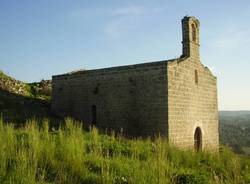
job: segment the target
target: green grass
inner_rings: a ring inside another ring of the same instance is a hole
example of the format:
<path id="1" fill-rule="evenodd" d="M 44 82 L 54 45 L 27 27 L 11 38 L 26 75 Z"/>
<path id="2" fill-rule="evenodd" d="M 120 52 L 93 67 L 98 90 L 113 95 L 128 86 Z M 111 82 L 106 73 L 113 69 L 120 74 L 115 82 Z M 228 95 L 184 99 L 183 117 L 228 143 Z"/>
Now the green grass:
<path id="1" fill-rule="evenodd" d="M 115 183 L 119 184 L 132 183 L 138 184 L 143 183 L 157 184 L 174 183 L 184 184 L 185 183 L 228 183 L 237 184 L 250 183 L 250 161 L 245 158 L 237 156 L 224 147 L 219 154 L 205 153 L 195 153 L 191 151 L 181 151 L 171 146 L 164 140 L 160 138 L 154 141 L 148 140 L 127 140 L 119 136 L 100 134 L 96 128 L 92 128 L 90 132 L 83 131 L 81 124 L 70 119 L 66 119 L 65 124 L 55 131 L 49 130 L 48 120 L 44 120 L 39 127 L 35 120 L 28 121 L 24 127 L 16 129 L 10 124 L 5 124 L 0 119 L 0 183 L 23 183 L 27 184 L 32 183 L 80 183 L 84 184 L 97 183 Z"/>
<path id="2" fill-rule="evenodd" d="M 250 156 L 250 147 L 243 147 L 243 150 L 246 155 Z"/>

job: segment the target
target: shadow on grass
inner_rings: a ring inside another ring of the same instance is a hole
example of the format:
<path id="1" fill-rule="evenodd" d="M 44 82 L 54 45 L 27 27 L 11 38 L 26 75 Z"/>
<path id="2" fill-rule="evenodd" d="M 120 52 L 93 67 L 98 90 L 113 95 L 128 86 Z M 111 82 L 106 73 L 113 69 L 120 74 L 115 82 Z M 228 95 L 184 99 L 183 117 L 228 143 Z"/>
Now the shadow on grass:
<path id="1" fill-rule="evenodd" d="M 50 109 L 51 104 L 50 101 L 43 100 L 11 93 L 7 91 L 0 89 L 0 116 L 2 116 L 3 121 L 8 123 L 12 123 L 17 127 L 21 126 L 28 120 L 34 119 L 38 122 L 40 122 L 45 119 L 48 119 L 50 125 L 52 126 L 56 126 L 56 127 L 60 124 L 58 123 L 63 121 L 63 119 L 56 116 L 51 112 L 51 107 Z"/>

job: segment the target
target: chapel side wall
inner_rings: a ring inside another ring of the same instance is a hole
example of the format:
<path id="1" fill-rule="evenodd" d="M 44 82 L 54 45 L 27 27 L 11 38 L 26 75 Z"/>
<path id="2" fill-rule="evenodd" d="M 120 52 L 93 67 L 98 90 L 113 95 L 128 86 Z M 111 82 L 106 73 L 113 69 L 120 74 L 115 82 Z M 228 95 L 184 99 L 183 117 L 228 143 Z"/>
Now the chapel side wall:
<path id="1" fill-rule="evenodd" d="M 169 81 L 168 86 L 168 100 L 169 110 L 168 114 L 169 122 L 169 141 L 179 147 L 194 149 L 194 135 L 196 127 L 200 127 L 202 131 L 202 150 L 218 150 L 219 143 L 218 122 L 217 92 L 216 79 L 207 68 L 205 68 L 198 60 L 196 56 L 192 58 L 188 58 L 182 61 L 169 63 L 168 68 L 168 77 Z M 198 73 L 198 85 L 195 81 L 195 69 Z"/>
<path id="2" fill-rule="evenodd" d="M 97 109 L 97 127 L 104 129 L 114 129 L 119 132 L 122 129 L 124 133 L 134 136 L 145 136 L 160 135 L 167 136 L 167 66 L 165 62 L 157 64 L 149 65 L 143 65 L 134 67 L 132 66 L 125 69 L 122 67 L 110 70 L 88 71 L 82 73 L 65 76 L 53 77 L 53 92 L 52 109 L 58 114 L 62 116 L 71 116 L 77 119 L 81 120 L 85 123 L 92 123 L 92 114 L 91 109 L 94 104 Z"/>

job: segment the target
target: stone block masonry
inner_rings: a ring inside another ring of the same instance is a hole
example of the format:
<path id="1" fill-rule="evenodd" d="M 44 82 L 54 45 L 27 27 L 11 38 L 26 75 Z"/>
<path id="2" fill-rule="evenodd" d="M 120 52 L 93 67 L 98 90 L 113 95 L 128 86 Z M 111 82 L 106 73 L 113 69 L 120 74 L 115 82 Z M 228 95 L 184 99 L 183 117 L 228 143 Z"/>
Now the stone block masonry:
<path id="1" fill-rule="evenodd" d="M 61 75 L 53 76 L 52 109 L 55 113 L 63 117 L 70 116 L 80 120 L 85 123 L 90 125 L 94 125 L 102 129 L 111 129 L 125 134 L 130 136 L 141 137 L 156 136 L 160 135 L 169 140 L 169 142 L 181 148 L 187 149 L 206 150 L 218 150 L 219 142 L 218 125 L 217 90 L 216 77 L 200 62 L 199 53 L 199 21 L 194 17 L 184 17 L 182 21 L 183 37 L 183 52 L 181 57 L 177 59 L 140 64 L 93 70 L 84 70 Z"/>

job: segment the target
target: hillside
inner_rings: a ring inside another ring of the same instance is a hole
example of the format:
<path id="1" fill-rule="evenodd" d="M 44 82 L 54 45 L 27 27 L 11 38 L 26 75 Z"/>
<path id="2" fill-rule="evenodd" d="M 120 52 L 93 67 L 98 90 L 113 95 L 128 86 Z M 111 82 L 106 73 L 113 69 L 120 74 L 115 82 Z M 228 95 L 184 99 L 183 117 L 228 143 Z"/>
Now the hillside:
<path id="1" fill-rule="evenodd" d="M 243 154 L 248 155 L 250 156 L 250 111 L 221 111 L 220 114 L 220 142 L 233 148 L 235 152 Z"/>
<path id="2" fill-rule="evenodd" d="M 8 122 L 12 122 L 17 124 L 20 123 L 24 123 L 28 119 L 36 117 L 37 118 L 43 118 L 51 116 L 50 109 L 50 104 L 51 82 L 43 80 L 37 83 L 25 83 L 17 80 L 7 75 L 0 71 L 0 113 L 4 120 Z"/>
<path id="3" fill-rule="evenodd" d="M 0 89 L 3 90 L 7 91 L 11 93 L 17 94 L 19 95 L 30 96 L 30 90 L 28 85 L 20 81 L 16 80 L 13 78 L 7 75 L 1 71 L 0 72 Z"/>
<path id="4" fill-rule="evenodd" d="M 50 80 L 43 80 L 39 82 L 29 83 L 25 83 L 21 81 L 15 79 L 7 75 L 1 71 L 0 72 L 0 89 L 17 95 L 21 95 L 23 96 L 36 98 L 44 100 L 49 100 L 50 98 L 52 88 Z"/>

